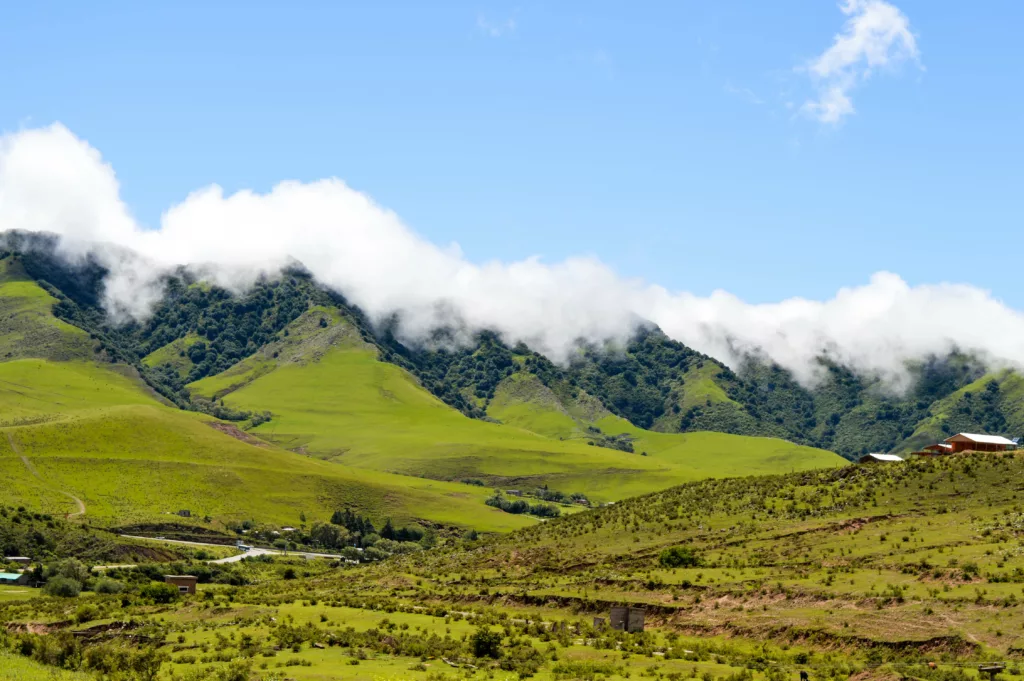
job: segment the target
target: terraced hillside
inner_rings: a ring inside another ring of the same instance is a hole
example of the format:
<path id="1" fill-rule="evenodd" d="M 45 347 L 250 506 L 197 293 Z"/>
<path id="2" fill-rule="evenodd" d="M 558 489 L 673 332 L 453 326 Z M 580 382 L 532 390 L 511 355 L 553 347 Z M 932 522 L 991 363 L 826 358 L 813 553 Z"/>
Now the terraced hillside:
<path id="1" fill-rule="evenodd" d="M 121 593 L 40 599 L 30 588 L 17 595 L 0 586 L 0 615 L 13 633 L 0 629 L 0 664 L 64 659 L 70 667 L 94 671 L 112 651 L 150 671 L 155 679 L 397 679 L 447 681 L 521 677 L 556 680 L 697 679 L 704 681 L 785 681 L 804 673 L 814 679 L 977 681 L 980 667 L 995 667 L 1003 681 L 1020 675 L 1024 638 L 1021 480 L 1024 475 L 1024 454 L 953 455 L 912 462 L 757 477 L 700 481 L 489 538 L 447 537 L 442 545 L 363 565 L 265 555 L 226 567 L 183 561 L 102 571 Z M 187 570 L 202 576 L 197 596 L 169 594 L 158 603 L 152 579 Z M 644 632 L 624 632 L 606 626 L 614 605 L 644 609 Z"/>
<path id="2" fill-rule="evenodd" d="M 366 579 L 406 584 L 404 600 L 450 607 L 517 608 L 551 617 L 603 614 L 613 603 L 646 607 L 649 620 L 660 632 L 732 640 L 824 651 L 839 650 L 862 665 L 888 661 L 1016 659 L 1024 648 L 1024 614 L 1019 607 L 1024 583 L 1024 519 L 1019 481 L 1024 477 L 1024 453 L 948 456 L 902 463 L 762 477 L 695 482 L 584 514 L 562 518 L 478 545 L 421 556 L 367 572 Z M 777 648 L 777 662 L 789 657 Z"/>

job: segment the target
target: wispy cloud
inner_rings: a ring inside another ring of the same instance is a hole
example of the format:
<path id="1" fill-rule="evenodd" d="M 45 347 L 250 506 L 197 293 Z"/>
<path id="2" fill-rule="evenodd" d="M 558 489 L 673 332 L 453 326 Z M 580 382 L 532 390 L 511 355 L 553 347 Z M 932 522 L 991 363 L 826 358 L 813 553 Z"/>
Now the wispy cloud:
<path id="1" fill-rule="evenodd" d="M 737 87 L 727 83 L 724 87 L 725 92 L 731 95 L 744 99 L 750 103 L 756 105 L 764 104 L 764 100 L 761 98 L 749 88 L 741 87 Z"/>
<path id="2" fill-rule="evenodd" d="M 480 32 L 492 38 L 498 38 L 514 32 L 517 28 L 517 23 L 515 19 L 511 17 L 503 20 L 493 20 L 481 14 L 477 18 L 477 27 Z"/>
<path id="3" fill-rule="evenodd" d="M 593 49 L 595 50 L 580 51 L 574 52 L 571 58 L 577 63 L 593 69 L 597 72 L 601 73 L 612 79 L 615 75 L 615 61 L 610 53 L 603 49 Z"/>
<path id="4" fill-rule="evenodd" d="M 920 54 L 907 16 L 895 6 L 883 0 L 844 0 L 838 7 L 848 18 L 841 32 L 835 36 L 831 46 L 802 69 L 813 78 L 818 89 L 817 96 L 804 102 L 801 111 L 823 123 L 836 124 L 855 112 L 850 94 L 857 84 L 869 78 L 875 70 L 896 65 L 909 59 L 920 64 Z"/>

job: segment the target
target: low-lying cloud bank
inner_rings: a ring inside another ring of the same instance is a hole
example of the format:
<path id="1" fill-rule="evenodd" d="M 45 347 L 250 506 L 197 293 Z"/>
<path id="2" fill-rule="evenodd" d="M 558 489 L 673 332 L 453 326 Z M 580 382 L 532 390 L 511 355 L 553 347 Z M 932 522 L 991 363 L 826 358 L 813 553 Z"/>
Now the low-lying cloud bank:
<path id="1" fill-rule="evenodd" d="M 341 291 L 373 317 L 400 312 L 405 333 L 414 337 L 456 316 L 470 328 L 495 328 L 511 342 L 522 340 L 556 360 L 564 359 L 578 339 L 624 339 L 642 319 L 653 321 L 674 339 L 734 365 L 744 353 L 763 353 L 808 383 L 814 380 L 817 356 L 825 354 L 858 370 L 904 382 L 906 360 L 944 354 L 955 348 L 976 352 L 993 364 L 1024 365 L 1024 316 L 975 287 L 949 284 L 909 287 L 897 274 L 876 273 L 867 285 L 844 289 L 825 302 L 794 298 L 775 304 L 751 305 L 722 290 L 704 298 L 619 276 L 596 258 L 579 257 L 548 265 L 536 259 L 478 264 L 467 261 L 456 248 L 442 249 L 409 230 L 395 214 L 336 178 L 310 183 L 282 182 L 266 195 L 245 191 L 228 196 L 217 185 L 198 190 L 165 213 L 158 230 L 142 230 L 120 197 L 115 172 L 94 148 L 59 124 L 27 130 L 0 138 L 0 232 L 13 229 L 59 233 L 70 255 L 93 251 L 113 270 L 106 287 L 109 310 L 143 317 L 160 293 L 158 278 L 167 268 L 181 264 L 205 265 L 210 279 L 234 288 L 243 287 L 261 272 L 272 272 L 297 259 L 321 280 Z"/>

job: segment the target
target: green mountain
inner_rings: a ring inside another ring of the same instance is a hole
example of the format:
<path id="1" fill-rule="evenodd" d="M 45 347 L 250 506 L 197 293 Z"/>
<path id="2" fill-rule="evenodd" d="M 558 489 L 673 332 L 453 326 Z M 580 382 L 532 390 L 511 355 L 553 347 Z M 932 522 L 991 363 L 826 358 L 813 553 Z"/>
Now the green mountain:
<path id="1" fill-rule="evenodd" d="M 167 513 L 190 509 L 194 522 L 221 527 L 247 519 L 284 525 L 325 519 L 344 507 L 372 517 L 503 531 L 537 522 L 484 504 L 492 486 L 543 491 L 544 496 L 584 495 L 596 502 L 614 501 L 694 479 L 842 465 L 835 454 L 773 438 L 714 433 L 667 433 L 644 429 L 618 415 L 584 390 L 540 378 L 550 362 L 524 348 L 507 349 L 492 335 L 480 335 L 496 356 L 511 357 L 489 399 L 482 399 L 466 387 L 480 387 L 476 366 L 491 367 L 488 349 L 477 353 L 416 350 L 374 330 L 360 311 L 295 268 L 238 296 L 200 281 L 183 270 L 166 279 L 166 294 L 146 321 L 121 324 L 111 321 L 102 306 L 103 268 L 95 261 L 63 262 L 43 237 L 22 237 L 34 241 L 0 251 L 0 462 L 10 484 L 0 493 L 3 502 L 63 514 L 79 513 L 107 524 L 167 522 Z"/>
<path id="2" fill-rule="evenodd" d="M 397 336 L 398 319 L 374 326 L 339 293 L 323 288 L 302 268 L 291 268 L 282 277 L 259 282 L 249 293 L 238 296 L 199 281 L 185 269 L 166 279 L 166 295 L 145 323 L 111 325 L 102 306 L 103 268 L 90 261 L 71 267 L 53 255 L 52 244 L 21 245 L 23 268 L 61 301 L 54 308 L 57 317 L 92 334 L 109 357 L 137 366 L 147 383 L 177 405 L 236 420 L 251 418 L 261 405 L 249 403 L 245 413 L 232 413 L 233 400 L 219 401 L 231 383 L 203 392 L 212 383 L 199 383 L 199 392 L 189 385 L 224 372 L 240 373 L 239 361 L 256 374 L 268 368 L 265 349 L 287 340 L 288 326 L 313 307 L 331 310 L 382 360 L 408 371 L 424 389 L 450 406 L 475 419 L 504 421 L 517 418 L 508 409 L 508 379 L 515 374 L 533 375 L 549 392 L 534 396 L 574 422 L 574 432 L 593 445 L 638 451 L 616 422 L 597 424 L 608 413 L 644 430 L 662 433 L 715 432 L 776 438 L 832 451 L 850 459 L 872 451 L 907 452 L 958 431 L 982 431 L 1016 436 L 1024 429 L 1020 376 L 1010 371 L 987 373 L 982 363 L 963 352 L 921 360 L 907 367 L 912 379 L 908 390 L 896 394 L 879 378 L 861 375 L 826 358 L 818 359 L 820 379 L 814 387 L 801 386 L 786 369 L 752 356 L 734 370 L 671 339 L 653 327 L 641 328 L 625 346 L 581 344 L 567 366 L 559 366 L 522 344 L 510 347 L 494 332 L 477 332 L 470 347 L 458 345 L 454 329 L 436 329 L 429 341 L 412 346 Z M 546 426 L 525 424 L 520 417 L 517 425 L 552 437 Z M 258 352 L 263 365 L 255 367 Z"/>

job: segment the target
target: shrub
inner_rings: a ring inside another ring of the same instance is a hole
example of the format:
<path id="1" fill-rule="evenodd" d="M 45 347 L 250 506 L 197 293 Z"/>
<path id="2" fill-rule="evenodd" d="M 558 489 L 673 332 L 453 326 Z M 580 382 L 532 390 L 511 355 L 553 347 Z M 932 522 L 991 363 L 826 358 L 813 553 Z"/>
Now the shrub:
<path id="1" fill-rule="evenodd" d="M 659 562 L 666 567 L 697 567 L 701 565 L 702 561 L 700 556 L 691 547 L 672 547 L 662 551 L 659 557 Z"/>
<path id="2" fill-rule="evenodd" d="M 177 588 L 170 584 L 159 582 L 152 582 L 140 589 L 140 594 L 145 598 L 151 599 L 154 603 L 163 604 L 171 603 L 181 597 Z"/>
<path id="3" fill-rule="evenodd" d="M 78 596 L 82 587 L 81 583 L 75 580 L 64 577 L 54 577 L 49 580 L 44 588 L 44 592 L 50 596 L 66 598 L 73 598 Z"/>
<path id="4" fill-rule="evenodd" d="M 123 590 L 124 586 L 122 583 L 110 578 L 101 578 L 96 581 L 94 588 L 94 591 L 99 594 L 114 594 L 119 593 Z"/>
<path id="5" fill-rule="evenodd" d="M 96 619 L 99 614 L 99 609 L 93 604 L 86 603 L 81 605 L 76 609 L 75 616 L 75 620 L 79 623 L 85 623 Z"/>

